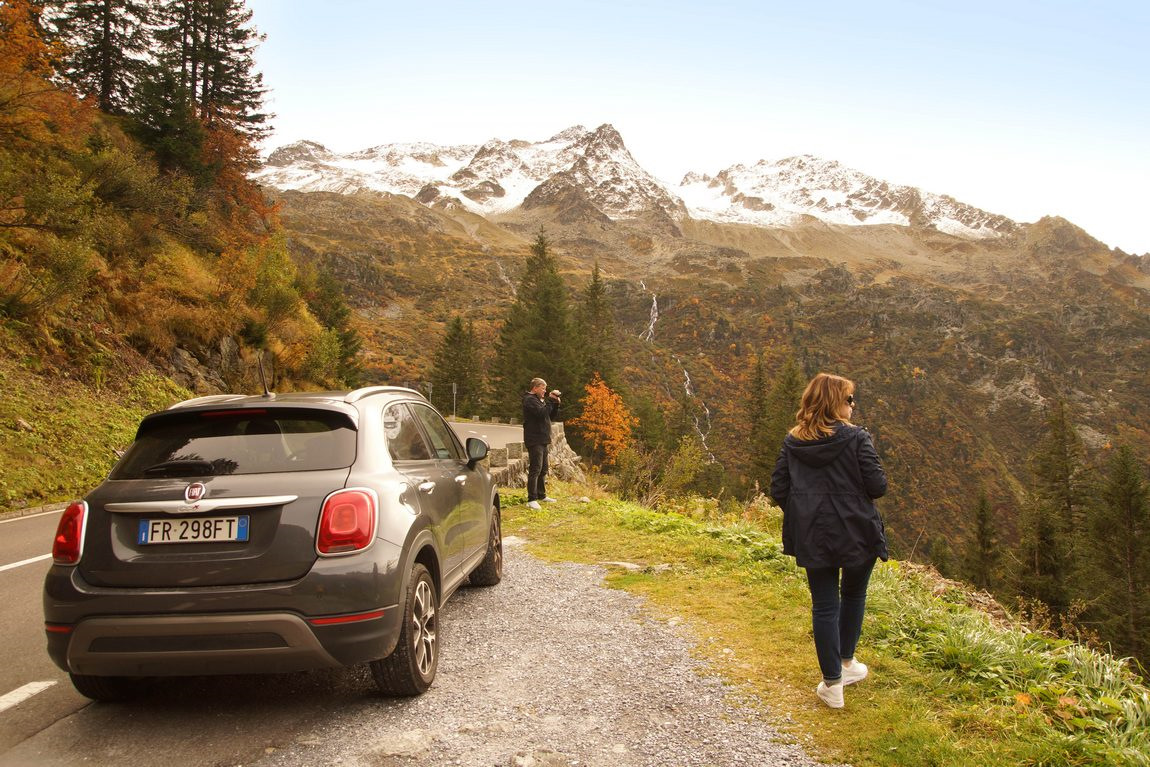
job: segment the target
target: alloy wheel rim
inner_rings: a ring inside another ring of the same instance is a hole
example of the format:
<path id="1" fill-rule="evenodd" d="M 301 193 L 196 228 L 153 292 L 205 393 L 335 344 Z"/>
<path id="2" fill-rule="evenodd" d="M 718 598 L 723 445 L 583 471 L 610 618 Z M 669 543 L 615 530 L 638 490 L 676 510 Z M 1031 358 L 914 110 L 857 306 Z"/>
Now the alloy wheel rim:
<path id="1" fill-rule="evenodd" d="M 419 673 L 425 677 L 429 675 L 435 663 L 437 638 L 436 611 L 431 585 L 424 579 L 417 584 L 414 596 L 412 615 L 414 641 L 415 661 Z"/>
<path id="2" fill-rule="evenodd" d="M 503 554 L 501 532 L 500 524 L 498 516 L 493 518 L 492 527 L 492 544 L 494 551 L 494 556 L 496 571 L 501 573 L 503 562 Z"/>

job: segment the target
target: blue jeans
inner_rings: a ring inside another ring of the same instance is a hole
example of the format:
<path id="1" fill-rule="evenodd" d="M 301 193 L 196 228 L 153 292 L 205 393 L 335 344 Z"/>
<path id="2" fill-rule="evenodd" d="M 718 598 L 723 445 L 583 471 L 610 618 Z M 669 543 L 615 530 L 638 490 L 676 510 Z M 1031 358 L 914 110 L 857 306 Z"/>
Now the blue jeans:
<path id="1" fill-rule="evenodd" d="M 875 565 L 874 559 L 862 566 L 841 568 L 842 577 L 840 586 L 840 568 L 807 568 L 806 572 L 812 600 L 812 626 L 817 656 L 824 681 L 829 684 L 839 682 L 842 674 L 842 659 L 853 659 L 861 632 L 869 579 Z"/>
<path id="2" fill-rule="evenodd" d="M 547 497 L 545 486 L 545 479 L 548 469 L 548 444 L 530 445 L 526 446 L 528 452 L 529 462 L 527 481 L 527 501 L 541 500 Z"/>

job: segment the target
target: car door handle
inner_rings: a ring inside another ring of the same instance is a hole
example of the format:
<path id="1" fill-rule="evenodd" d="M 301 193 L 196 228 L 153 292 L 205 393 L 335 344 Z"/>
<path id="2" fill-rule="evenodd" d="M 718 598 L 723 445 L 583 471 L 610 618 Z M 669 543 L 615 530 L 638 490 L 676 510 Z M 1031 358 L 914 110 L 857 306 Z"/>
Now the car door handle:
<path id="1" fill-rule="evenodd" d="M 465 485 L 468 480 L 467 475 L 461 475 L 463 474 L 454 476 L 454 482 L 460 485 Z"/>
<path id="2" fill-rule="evenodd" d="M 436 487 L 436 483 L 432 481 L 426 481 L 418 485 L 418 488 L 420 491 L 429 495 L 433 492 Z"/>

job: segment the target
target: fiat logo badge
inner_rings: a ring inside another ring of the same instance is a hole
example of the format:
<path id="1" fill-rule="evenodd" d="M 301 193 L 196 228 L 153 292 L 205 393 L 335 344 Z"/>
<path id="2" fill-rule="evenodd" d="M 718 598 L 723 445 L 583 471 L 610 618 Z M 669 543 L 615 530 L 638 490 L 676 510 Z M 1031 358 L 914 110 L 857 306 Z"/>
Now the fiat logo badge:
<path id="1" fill-rule="evenodd" d="M 185 491 L 185 499 L 187 503 L 191 504 L 200 500 L 206 496 L 207 492 L 206 486 L 203 483 L 198 482 L 188 485 Z"/>

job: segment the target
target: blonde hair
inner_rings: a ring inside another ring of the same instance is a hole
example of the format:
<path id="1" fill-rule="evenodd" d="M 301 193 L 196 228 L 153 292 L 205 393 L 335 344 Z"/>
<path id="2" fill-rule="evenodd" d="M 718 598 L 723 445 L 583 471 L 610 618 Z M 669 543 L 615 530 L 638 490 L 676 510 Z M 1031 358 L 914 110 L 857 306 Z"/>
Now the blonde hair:
<path id="1" fill-rule="evenodd" d="M 809 441 L 831 435 L 834 431 L 834 426 L 839 423 L 850 425 L 849 421 L 839 415 L 847 403 L 847 397 L 853 395 L 855 384 L 848 379 L 838 376 L 819 372 L 808 384 L 802 395 L 800 408 L 796 414 L 796 425 L 788 432 L 797 439 Z"/>

